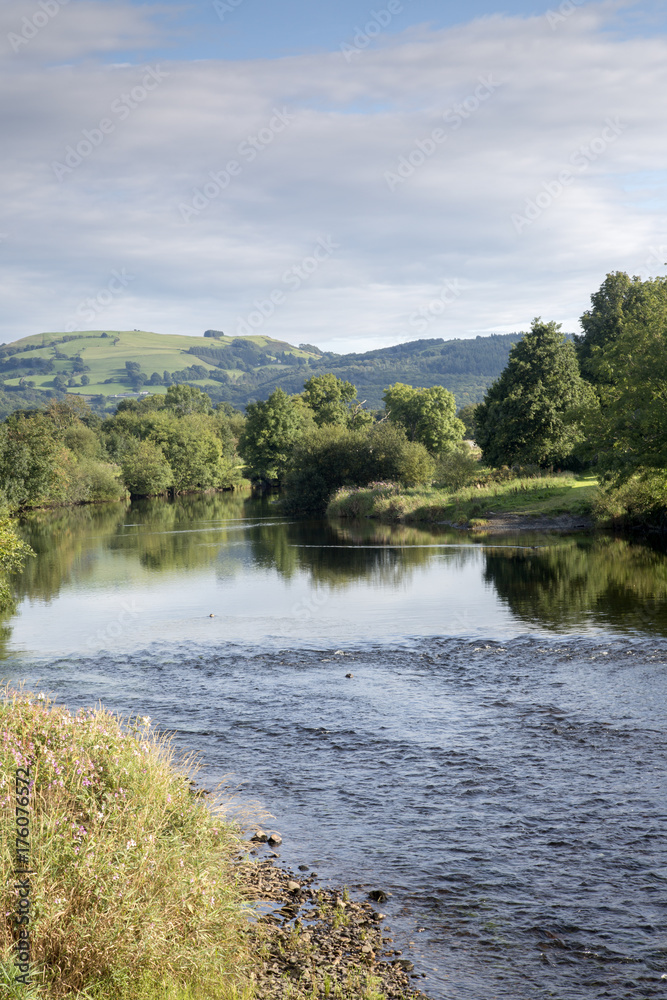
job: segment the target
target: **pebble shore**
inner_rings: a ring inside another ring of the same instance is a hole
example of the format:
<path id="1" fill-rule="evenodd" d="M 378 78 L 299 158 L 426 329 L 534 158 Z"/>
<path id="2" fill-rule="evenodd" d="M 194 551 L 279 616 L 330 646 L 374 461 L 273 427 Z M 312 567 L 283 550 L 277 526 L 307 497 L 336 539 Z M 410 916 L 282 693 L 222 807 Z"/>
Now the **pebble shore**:
<path id="1" fill-rule="evenodd" d="M 401 957 L 401 952 L 393 947 L 390 928 L 383 926 L 384 916 L 370 902 L 350 900 L 344 890 L 319 888 L 316 873 L 302 871 L 296 874 L 276 865 L 274 857 L 260 860 L 240 862 L 240 876 L 260 914 L 246 932 L 257 937 L 259 959 L 255 973 L 262 997 L 272 1000 L 295 998 L 321 994 L 355 996 L 352 990 L 370 975 L 375 981 L 375 989 L 384 994 L 386 1000 L 429 1000 L 413 983 L 418 976 L 411 961 Z M 383 899 L 383 892 L 375 892 L 375 898 Z"/>

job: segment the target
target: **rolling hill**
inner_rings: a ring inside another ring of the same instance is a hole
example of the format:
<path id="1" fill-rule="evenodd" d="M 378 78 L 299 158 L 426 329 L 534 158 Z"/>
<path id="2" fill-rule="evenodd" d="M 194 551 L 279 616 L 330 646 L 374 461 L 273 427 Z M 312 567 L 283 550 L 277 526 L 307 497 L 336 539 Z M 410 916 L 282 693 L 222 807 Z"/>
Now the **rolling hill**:
<path id="1" fill-rule="evenodd" d="M 201 337 L 170 335 L 138 331 L 90 331 L 72 334 L 44 333 L 0 346 L 0 416 L 20 407 L 37 405 L 51 395 L 66 392 L 85 396 L 100 410 L 115 406 L 121 396 L 145 392 L 165 393 L 169 384 L 186 383 L 202 387 L 215 402 L 226 400 L 239 408 L 252 400 L 267 397 L 277 385 L 290 393 L 301 392 L 305 379 L 328 371 L 357 385 L 358 396 L 370 408 L 381 408 L 384 388 L 398 381 L 418 386 L 442 385 L 454 393 L 458 406 L 478 402 L 505 366 L 511 345 L 521 339 L 521 334 L 498 334 L 467 340 L 420 340 L 367 352 L 339 355 L 308 344 L 294 345 L 264 336 L 232 338 L 211 330 Z"/>

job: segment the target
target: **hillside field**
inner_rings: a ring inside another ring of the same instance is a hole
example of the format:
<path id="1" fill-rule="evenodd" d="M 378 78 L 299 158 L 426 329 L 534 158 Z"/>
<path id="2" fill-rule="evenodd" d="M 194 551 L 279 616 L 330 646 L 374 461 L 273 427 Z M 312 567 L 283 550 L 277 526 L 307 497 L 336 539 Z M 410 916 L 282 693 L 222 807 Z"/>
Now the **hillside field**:
<path id="1" fill-rule="evenodd" d="M 63 392 L 87 396 L 98 410 L 113 407 L 121 396 L 144 392 L 165 393 L 169 384 L 184 383 L 200 386 L 216 402 L 225 400 L 240 408 L 255 399 L 267 397 L 277 385 L 289 393 L 301 392 L 306 378 L 329 371 L 357 386 L 359 399 L 372 409 L 382 408 L 382 391 L 397 381 L 422 387 L 441 385 L 453 392 L 459 406 L 480 401 L 488 387 L 505 366 L 511 345 L 520 339 L 521 334 L 491 335 L 468 340 L 421 340 L 358 354 L 337 355 L 308 344 L 297 346 L 261 335 L 233 339 L 212 331 L 206 336 L 167 335 L 139 330 L 131 331 L 88 331 L 71 334 L 52 332 L 39 334 L 0 346 L 0 415 Z"/>

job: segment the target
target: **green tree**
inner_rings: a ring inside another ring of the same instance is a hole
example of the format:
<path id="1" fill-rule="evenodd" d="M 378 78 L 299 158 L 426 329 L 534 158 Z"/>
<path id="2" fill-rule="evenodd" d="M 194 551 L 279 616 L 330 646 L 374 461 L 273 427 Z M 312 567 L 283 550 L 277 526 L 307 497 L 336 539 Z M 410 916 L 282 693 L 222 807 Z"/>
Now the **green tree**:
<path id="1" fill-rule="evenodd" d="M 213 410 L 210 397 L 198 387 L 185 384 L 179 385 L 170 385 L 164 398 L 164 405 L 175 412 L 177 416 L 183 416 L 191 414 L 211 414 Z"/>
<path id="2" fill-rule="evenodd" d="M 51 499 L 58 483 L 59 457 L 62 449 L 55 436 L 53 423 L 42 413 L 35 411 L 27 415 L 21 413 L 11 414 L 0 427 L 0 489 L 11 509 L 37 506 Z"/>
<path id="3" fill-rule="evenodd" d="M 147 496 L 164 494 L 170 488 L 174 478 L 172 470 L 160 446 L 149 440 L 136 440 L 129 443 L 124 452 L 121 462 L 123 479 L 132 496 Z"/>
<path id="4" fill-rule="evenodd" d="M 667 278 L 656 278 L 643 281 L 637 276 L 630 277 L 627 273 L 619 271 L 607 274 L 599 290 L 591 296 L 591 308 L 584 313 L 580 320 L 584 334 L 575 339 L 582 375 L 593 384 L 608 384 L 614 382 L 616 370 L 612 368 L 612 359 L 616 359 L 618 355 L 610 351 L 627 326 L 646 325 L 656 310 L 667 304 Z"/>
<path id="5" fill-rule="evenodd" d="M 313 410 L 315 422 L 319 426 L 330 424 L 344 425 L 348 423 L 350 412 L 350 406 L 357 395 L 357 391 L 354 385 L 348 381 L 342 380 L 330 372 L 319 376 L 313 376 L 305 382 L 303 396 L 305 403 Z"/>
<path id="6" fill-rule="evenodd" d="M 404 427 L 409 440 L 421 443 L 433 454 L 437 454 L 454 445 L 463 437 L 465 426 L 456 416 L 456 406 L 453 394 L 441 386 L 434 386 L 430 388 L 417 388 L 401 383 L 395 383 L 384 392 L 383 397 L 389 421 Z"/>
<path id="7" fill-rule="evenodd" d="M 483 401 L 476 409 L 477 443 L 481 448 L 483 460 L 490 465 L 535 464 L 543 467 L 566 462 L 581 439 L 583 414 L 594 404 L 594 392 L 581 376 L 574 345 L 560 331 L 560 324 L 542 322 L 539 318 L 534 320 L 529 333 L 511 349 L 509 360 L 499 379 L 490 387 Z"/>
<path id="8" fill-rule="evenodd" d="M 288 396 L 282 389 L 276 388 L 267 400 L 250 403 L 246 408 L 246 422 L 239 443 L 239 451 L 248 469 L 252 479 L 266 482 L 283 481 L 293 447 L 302 433 L 307 420 L 302 400 Z"/>
<path id="9" fill-rule="evenodd" d="M 601 363 L 610 377 L 607 382 L 598 386 L 600 405 L 591 422 L 590 431 L 600 467 L 620 482 L 636 474 L 667 470 L 667 425 L 665 418 L 667 407 L 667 296 L 650 293 L 640 309 L 626 316 L 620 333 L 601 353 Z"/>

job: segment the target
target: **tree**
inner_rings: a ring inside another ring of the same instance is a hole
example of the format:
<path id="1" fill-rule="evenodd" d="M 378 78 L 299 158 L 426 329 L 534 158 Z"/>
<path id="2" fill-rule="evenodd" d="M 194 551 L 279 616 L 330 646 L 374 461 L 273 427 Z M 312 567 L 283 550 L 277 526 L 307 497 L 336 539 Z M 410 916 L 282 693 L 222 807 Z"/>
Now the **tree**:
<path id="1" fill-rule="evenodd" d="M 664 471 L 667 467 L 667 425 L 665 421 L 667 402 L 667 295 L 663 296 L 654 286 L 643 303 L 642 307 L 625 316 L 621 330 L 600 354 L 600 365 L 608 375 L 607 382 L 598 386 L 600 407 L 590 425 L 600 467 L 618 481 L 622 481 L 637 473 L 641 475 L 659 470 L 664 478 Z"/>
<path id="2" fill-rule="evenodd" d="M 357 394 L 356 388 L 350 381 L 345 381 L 330 373 L 317 376 L 313 376 L 305 382 L 303 396 L 304 401 L 313 411 L 317 425 L 332 424 L 345 425 L 348 421 L 350 406 Z"/>
<path id="3" fill-rule="evenodd" d="M 175 412 L 177 416 L 184 416 L 190 414 L 211 414 L 213 410 L 210 397 L 198 387 L 185 384 L 170 386 L 164 398 L 164 405 Z"/>
<path id="4" fill-rule="evenodd" d="M 257 401 L 246 406 L 246 423 L 239 442 L 239 451 L 250 473 L 252 479 L 267 482 L 283 480 L 293 446 L 301 434 L 307 418 L 301 400 L 288 396 L 282 389 L 276 388 L 266 401 Z"/>
<path id="5" fill-rule="evenodd" d="M 395 383 L 384 392 L 383 397 L 388 417 L 391 422 L 402 426 L 405 430 L 409 440 L 421 443 L 433 454 L 438 454 L 457 443 L 463 436 L 465 429 L 464 425 L 456 416 L 456 406 L 453 394 L 440 385 L 429 388 L 417 388 L 401 383 Z"/>
<path id="6" fill-rule="evenodd" d="M 173 480 L 173 473 L 161 448 L 152 441 L 148 440 L 137 440 L 128 444 L 121 461 L 123 479 L 132 496 L 147 496 L 164 494 L 170 487 Z"/>
<path id="7" fill-rule="evenodd" d="M 0 485 L 6 501 L 11 509 L 37 506 L 49 500 L 58 480 L 58 460 L 61 449 L 55 436 L 53 423 L 42 413 L 35 411 L 28 415 L 18 413 L 9 415 L 4 424 L 0 425 Z"/>
<path id="8" fill-rule="evenodd" d="M 592 407 L 595 399 L 593 390 L 581 377 L 574 345 L 560 331 L 560 324 L 542 322 L 538 317 L 522 340 L 512 347 L 507 365 L 500 377 L 488 390 L 483 402 L 476 408 L 477 444 L 481 447 L 483 460 L 491 465 L 534 464 L 544 467 L 565 462 L 571 455 L 575 446 L 582 438 L 582 421 L 587 408 Z"/>
<path id="9" fill-rule="evenodd" d="M 599 290 L 591 296 L 591 309 L 585 312 L 580 320 L 584 334 L 575 339 L 582 375 L 594 385 L 607 384 L 614 381 L 614 372 L 609 368 L 612 356 L 609 351 L 620 337 L 628 323 L 645 324 L 656 306 L 667 304 L 667 278 L 656 278 L 643 281 L 637 276 L 630 277 L 627 273 L 618 271 L 607 274 Z"/>

